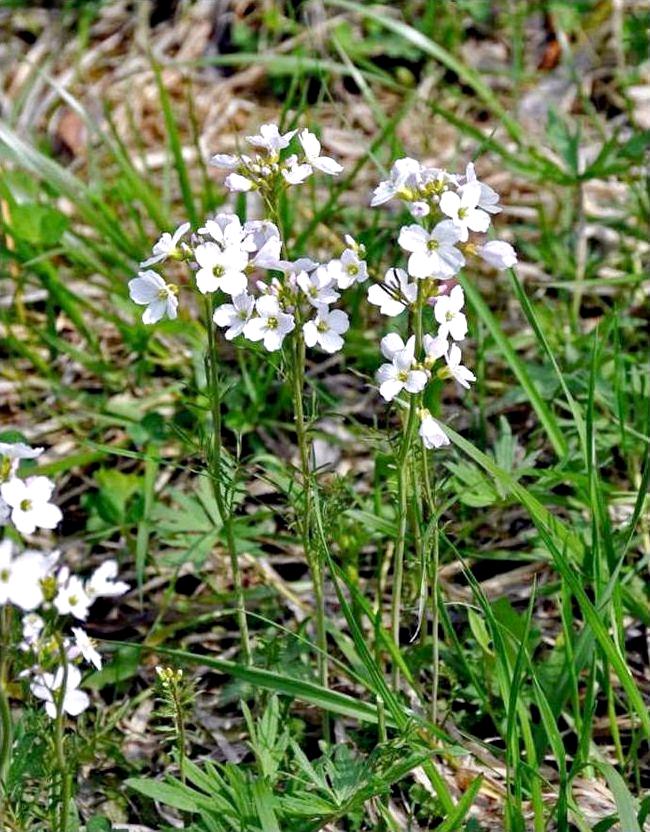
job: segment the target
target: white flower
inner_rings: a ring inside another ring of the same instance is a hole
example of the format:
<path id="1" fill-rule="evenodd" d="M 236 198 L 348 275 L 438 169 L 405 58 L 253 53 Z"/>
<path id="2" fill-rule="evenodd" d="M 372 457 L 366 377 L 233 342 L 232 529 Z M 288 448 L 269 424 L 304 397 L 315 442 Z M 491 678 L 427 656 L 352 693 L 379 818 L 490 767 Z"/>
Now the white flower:
<path id="1" fill-rule="evenodd" d="M 462 312 L 464 305 L 464 293 L 461 285 L 455 285 L 449 295 L 444 295 L 437 298 L 434 309 L 434 315 L 439 325 L 438 336 L 445 339 L 449 336 L 455 341 L 464 340 L 468 328 L 466 316 Z"/>
<path id="2" fill-rule="evenodd" d="M 5 540 L 0 546 L 1 551 L 0 564 L 0 605 L 10 602 L 25 611 L 32 611 L 41 605 L 44 601 L 42 582 L 52 571 L 58 558 L 58 553 L 54 553 L 48 556 L 34 550 L 26 550 L 15 558 L 11 558 L 11 544 Z"/>
<path id="3" fill-rule="evenodd" d="M 499 199 L 499 195 L 489 186 L 484 183 L 479 181 L 476 176 L 474 164 L 470 162 L 466 168 L 466 172 L 465 183 L 475 182 L 479 184 L 480 190 L 480 196 L 477 204 L 479 208 L 489 213 L 495 214 L 500 212 L 502 208 L 498 205 Z"/>
<path id="4" fill-rule="evenodd" d="M 447 337 L 439 334 L 435 337 L 428 334 L 423 335 L 423 345 L 429 364 L 433 363 L 438 359 L 446 355 L 449 347 Z"/>
<path id="5" fill-rule="evenodd" d="M 73 659 L 81 655 L 86 661 L 94 666 L 97 670 L 101 670 L 102 666 L 102 660 L 101 656 L 96 649 L 94 640 L 88 637 L 87 633 L 81 628 L 72 627 L 72 631 L 75 639 L 75 644 L 69 649 L 68 654 L 69 658 Z"/>
<path id="6" fill-rule="evenodd" d="M 60 615 L 66 615 L 70 614 L 79 619 L 83 620 L 87 617 L 89 609 L 93 602 L 93 599 L 89 597 L 80 578 L 75 575 L 70 575 L 68 567 L 63 567 L 60 571 L 57 581 L 59 586 L 57 594 L 54 600 L 54 605 Z"/>
<path id="7" fill-rule="evenodd" d="M 23 640 L 19 646 L 24 651 L 30 650 L 38 641 L 45 624 L 44 620 L 38 614 L 31 612 L 22 617 L 22 632 Z"/>
<path id="8" fill-rule="evenodd" d="M 321 145 L 317 137 L 307 129 L 303 129 L 299 134 L 299 140 L 305 154 L 307 162 L 315 168 L 326 174 L 333 175 L 339 174 L 344 168 L 332 158 L 325 156 L 321 156 Z"/>
<path id="9" fill-rule="evenodd" d="M 279 236 L 270 236 L 259 249 L 251 261 L 251 265 L 259 268 L 272 269 L 277 268 L 281 252 L 282 242 Z"/>
<path id="10" fill-rule="evenodd" d="M 110 559 L 101 564 L 92 574 L 86 586 L 86 591 L 89 597 L 94 600 L 97 597 L 117 597 L 122 595 L 127 592 L 130 588 L 128 584 L 122 581 L 116 581 L 118 570 L 117 561 Z"/>
<path id="11" fill-rule="evenodd" d="M 252 180 L 237 173 L 231 173 L 225 178 L 224 183 L 225 187 L 232 192 L 246 192 L 251 190 L 255 186 Z"/>
<path id="12" fill-rule="evenodd" d="M 413 217 L 417 219 L 425 217 L 429 215 L 430 211 L 430 207 L 426 202 L 422 201 L 417 201 L 408 203 L 408 209 L 410 213 Z"/>
<path id="13" fill-rule="evenodd" d="M 449 375 L 465 388 L 469 390 L 470 382 L 477 380 L 472 371 L 462 365 L 461 360 L 462 357 L 460 348 L 454 343 L 450 348 L 447 358 L 447 370 Z"/>
<path id="14" fill-rule="evenodd" d="M 328 270 L 333 277 L 337 282 L 340 289 L 347 289 L 355 283 L 362 283 L 368 278 L 368 274 L 366 262 L 360 258 L 357 252 L 351 248 L 343 250 L 341 258 L 330 261 L 328 265 Z"/>
<path id="15" fill-rule="evenodd" d="M 302 272 L 298 274 L 296 279 L 298 285 L 305 295 L 311 305 L 318 308 L 321 304 L 329 304 L 334 302 L 340 298 L 340 294 L 335 289 L 333 283 L 333 278 L 326 266 L 319 266 L 315 271 L 310 274 L 306 272 Z"/>
<path id="16" fill-rule="evenodd" d="M 297 276 L 302 270 L 308 273 L 314 271 L 320 264 L 319 262 L 315 261 L 308 257 L 300 257 L 294 261 L 282 260 L 278 260 L 273 268 L 281 271 L 288 276 Z"/>
<path id="17" fill-rule="evenodd" d="M 503 241 L 493 240 L 481 246 L 478 246 L 476 250 L 479 256 L 490 265 L 500 270 L 512 267 L 517 263 L 517 255 L 514 248 L 509 244 Z"/>
<path id="18" fill-rule="evenodd" d="M 252 314 L 255 302 L 254 298 L 245 292 L 233 297 L 232 304 L 223 304 L 216 309 L 213 316 L 213 320 L 216 325 L 222 327 L 228 327 L 225 333 L 226 340 L 232 340 L 243 332 L 245 326 Z"/>
<path id="19" fill-rule="evenodd" d="M 340 310 L 329 311 L 327 306 L 321 305 L 318 309 L 316 319 L 304 323 L 303 330 L 305 343 L 309 347 L 313 347 L 317 344 L 326 352 L 332 354 L 338 351 L 343 347 L 344 341 L 341 336 L 349 329 L 349 319 L 346 313 Z"/>
<path id="20" fill-rule="evenodd" d="M 240 294 L 247 289 L 247 280 L 244 271 L 248 262 L 248 257 L 246 252 L 237 247 L 232 246 L 224 250 L 216 243 L 208 242 L 196 246 L 195 255 L 199 268 L 196 274 L 196 284 L 200 292 L 204 294 L 213 292 L 219 289 L 232 296 Z"/>
<path id="21" fill-rule="evenodd" d="M 206 221 L 204 226 L 198 229 L 198 233 L 202 235 L 208 235 L 223 249 L 234 247 L 238 247 L 248 251 L 254 251 L 254 242 L 241 224 L 239 217 L 235 214 L 231 213 L 220 213 L 213 218 Z"/>
<path id="22" fill-rule="evenodd" d="M 374 284 L 368 288 L 368 300 L 371 304 L 379 306 L 381 314 L 391 317 L 397 316 L 409 305 L 415 302 L 417 295 L 417 284 L 408 282 L 408 274 L 401 268 L 391 268 L 386 271 L 383 285 Z"/>
<path id="23" fill-rule="evenodd" d="M 389 333 L 381 339 L 380 346 L 381 351 L 385 358 L 391 361 L 397 353 L 406 349 L 406 345 L 401 337 L 398 333 L 392 332 Z"/>
<path id="24" fill-rule="evenodd" d="M 71 716 L 77 716 L 89 707 L 90 701 L 86 693 L 78 689 L 81 681 L 81 674 L 78 668 L 72 665 L 67 665 L 67 673 L 63 667 L 59 667 L 54 675 L 50 673 L 44 673 L 36 677 L 30 686 L 33 695 L 45 701 L 45 711 L 51 719 L 57 718 L 57 704 L 60 694 L 55 695 L 61 688 L 65 679 L 65 689 L 62 704 L 63 711 Z"/>
<path id="25" fill-rule="evenodd" d="M 15 477 L 4 483 L 0 487 L 0 493 L 3 499 L 11 509 L 11 520 L 21 534 L 26 535 L 32 535 L 37 528 L 54 529 L 62 519 L 62 511 L 55 505 L 49 502 L 54 488 L 54 483 L 46 477 L 40 476 L 33 476 L 23 481 Z"/>
<path id="26" fill-rule="evenodd" d="M 490 215 L 477 206 L 481 197 L 481 188 L 478 182 L 472 181 L 460 187 L 457 193 L 452 191 L 446 191 L 441 195 L 439 205 L 442 212 L 449 217 L 454 225 L 458 228 L 461 241 L 468 241 L 469 231 L 486 232 L 490 224 Z"/>
<path id="27" fill-rule="evenodd" d="M 410 393 L 418 393 L 423 390 L 427 382 L 427 373 L 423 370 L 413 369 L 414 359 L 415 336 L 411 336 L 407 342 L 404 349 L 399 350 L 393 354 L 391 363 L 385 363 L 378 369 L 377 378 L 380 384 L 379 392 L 386 401 L 391 401 L 404 389 Z"/>
<path id="28" fill-rule="evenodd" d="M 295 323 L 293 315 L 284 313 L 281 308 L 278 298 L 273 295 L 263 295 L 257 299 L 255 306 L 259 317 L 251 318 L 244 327 L 244 336 L 252 341 L 263 341 L 265 349 L 272 352 L 280 349 L 285 336 L 294 329 Z"/>
<path id="29" fill-rule="evenodd" d="M 210 158 L 210 164 L 221 169 L 234 171 L 240 165 L 240 156 L 229 154 L 216 154 Z"/>
<path id="30" fill-rule="evenodd" d="M 401 247 L 411 253 L 408 262 L 408 271 L 410 275 L 419 278 L 435 277 L 440 278 L 448 278 L 454 276 L 463 266 L 465 261 L 463 255 L 454 245 L 460 238 L 460 232 L 451 221 L 446 220 L 437 224 L 430 233 L 420 226 L 415 224 L 403 227 L 400 231 L 398 242 Z"/>
<path id="31" fill-rule="evenodd" d="M 141 320 L 146 324 L 153 324 L 162 319 L 165 315 L 172 320 L 176 318 L 178 306 L 177 289 L 173 284 L 168 285 L 157 273 L 151 270 L 138 273 L 138 277 L 131 280 L 128 285 L 131 299 L 137 304 L 147 306 Z"/>
<path id="32" fill-rule="evenodd" d="M 39 457 L 44 451 L 43 447 L 33 448 L 22 442 L 10 443 L 0 442 L 0 456 L 16 462 L 23 459 L 31 459 Z"/>
<path id="33" fill-rule="evenodd" d="M 245 236 L 250 242 L 251 250 L 257 251 L 263 248 L 266 243 L 272 238 L 276 238 L 280 239 L 280 234 L 279 230 L 275 224 L 268 220 L 250 220 L 245 223 L 243 228 Z"/>
<path id="34" fill-rule="evenodd" d="M 410 196 L 410 192 L 416 192 L 421 180 L 422 165 L 416 160 L 406 157 L 395 161 L 391 169 L 390 178 L 382 182 L 375 188 L 371 202 L 372 207 L 384 204 L 396 196 Z"/>
<path id="35" fill-rule="evenodd" d="M 450 440 L 440 425 L 431 415 L 427 409 L 423 408 L 419 411 L 421 420 L 419 434 L 426 449 L 436 449 L 450 444 Z"/>
<path id="36" fill-rule="evenodd" d="M 252 136 L 247 136 L 246 139 L 252 146 L 264 150 L 272 155 L 277 155 L 282 149 L 286 148 L 295 134 L 296 130 L 290 131 L 284 134 L 279 133 L 278 125 L 271 123 L 261 125 L 258 135 Z"/>
<path id="37" fill-rule="evenodd" d="M 300 184 L 306 180 L 313 172 L 311 165 L 306 163 L 299 163 L 296 155 L 291 155 L 286 161 L 286 166 L 282 168 L 282 174 L 285 180 L 290 184 Z"/>
<path id="38" fill-rule="evenodd" d="M 178 244 L 181 239 L 187 232 L 190 228 L 190 222 L 182 223 L 172 234 L 165 231 L 154 245 L 152 251 L 153 256 L 142 262 L 140 267 L 147 267 L 161 262 L 171 257 L 176 257 L 180 252 Z"/>

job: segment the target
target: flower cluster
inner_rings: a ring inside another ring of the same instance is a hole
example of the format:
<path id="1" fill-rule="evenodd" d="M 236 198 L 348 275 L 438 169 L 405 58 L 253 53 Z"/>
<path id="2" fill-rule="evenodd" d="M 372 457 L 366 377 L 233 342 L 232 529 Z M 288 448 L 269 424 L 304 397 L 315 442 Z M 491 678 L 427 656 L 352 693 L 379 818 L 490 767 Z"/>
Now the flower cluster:
<path id="1" fill-rule="evenodd" d="M 30 688 L 34 696 L 44 700 L 47 714 L 55 718 L 58 702 L 66 713 L 76 716 L 89 706 L 88 696 L 79 689 L 81 672 L 75 663 L 84 660 L 101 669 L 101 658 L 92 641 L 81 627 L 72 627 L 69 635 L 62 633 L 67 615 L 83 622 L 87 617 L 90 606 L 100 597 L 116 597 L 125 593 L 130 587 L 117 579 L 117 563 L 111 560 L 103 562 L 86 581 L 71 573 L 67 566 L 59 564 L 59 552 L 46 553 L 30 548 L 20 551 L 9 537 L 0 541 L 0 607 L 11 606 L 22 613 L 20 650 L 30 657 L 27 668 L 20 676 L 32 678 Z M 55 484 L 45 476 L 34 476 L 23 479 L 19 476 L 18 467 L 21 459 L 34 459 L 42 453 L 42 448 L 32 448 L 22 443 L 0 443 L 1 509 L 5 523 L 10 520 L 21 535 L 31 535 L 37 528 L 54 529 L 63 517 L 60 509 L 50 501 Z"/>
<path id="2" fill-rule="evenodd" d="M 406 269 L 394 267 L 387 270 L 383 282 L 370 285 L 367 299 L 388 317 L 396 317 L 409 310 L 410 334 L 405 342 L 397 333 L 390 333 L 381 341 L 381 351 L 386 361 L 378 370 L 379 392 L 386 401 L 391 401 L 404 392 L 418 397 L 432 378 L 453 379 L 466 389 L 475 379 L 474 373 L 464 365 L 460 345 L 468 333 L 467 319 L 463 311 L 465 300 L 463 290 L 455 278 L 471 257 L 479 257 L 495 268 L 504 269 L 513 266 L 517 261 L 515 250 L 504 241 L 477 241 L 472 235 L 488 231 L 492 215 L 501 211 L 498 194 L 490 187 L 477 179 L 473 163 L 468 165 L 464 176 L 453 175 L 441 169 L 425 166 L 410 157 L 395 161 L 388 179 L 380 183 L 374 192 L 370 205 L 377 206 L 394 199 L 401 201 L 417 221 L 401 228 L 397 242 L 407 255 Z M 448 437 L 426 408 L 419 406 L 420 434 L 425 448 L 436 448 L 449 443 Z M 427 308 L 433 311 L 428 317 L 436 327 L 435 334 L 422 332 Z"/>
<path id="3" fill-rule="evenodd" d="M 153 323 L 164 317 L 176 318 L 178 303 L 178 288 L 147 267 L 171 258 L 187 260 L 194 274 L 195 287 L 201 295 L 224 294 L 229 300 L 214 307 L 213 322 L 224 330 L 227 341 L 242 336 L 249 341 L 262 343 L 269 352 L 279 351 L 286 336 L 300 327 L 306 345 L 331 354 L 343 348 L 343 336 L 350 326 L 348 316 L 343 310 L 330 308 L 340 299 L 340 291 L 367 280 L 368 273 L 363 246 L 347 235 L 341 257 L 320 263 L 305 256 L 293 261 L 282 259 L 283 243 L 278 226 L 269 220 L 254 220 L 242 223 L 236 214 L 223 212 L 208 220 L 191 237 L 189 242 L 180 242 L 190 229 L 185 223 L 172 234 L 166 233 L 155 244 L 152 257 L 141 263 L 142 272 L 128 284 L 132 300 L 146 307 L 143 316 L 144 323 Z M 290 172 L 299 168 L 303 177 L 312 174 L 313 168 L 333 175 L 343 169 L 333 160 L 320 154 L 320 145 L 315 136 L 306 130 L 299 131 L 297 137 L 304 153 L 302 162 L 293 156 L 280 163 L 281 152 L 288 147 L 297 131 L 281 134 L 276 125 L 263 125 L 258 136 L 248 137 L 248 141 L 263 155 L 264 165 L 247 157 L 215 157 L 221 165 L 237 167 L 237 172 L 228 177 L 226 184 L 233 189 L 247 171 L 249 187 L 266 188 L 274 175 L 290 185 L 300 180 Z"/>
<path id="4" fill-rule="evenodd" d="M 289 131 L 281 134 L 276 124 L 262 124 L 259 134 L 246 137 L 246 141 L 256 151 L 254 157 L 247 154 L 236 155 L 218 154 L 212 157 L 211 164 L 219 168 L 230 171 L 223 184 L 231 191 L 242 192 L 257 190 L 266 196 L 277 192 L 278 187 L 301 184 L 316 170 L 329 175 L 337 175 L 343 170 L 342 166 L 332 158 L 321 155 L 321 145 L 317 137 L 307 129 Z M 296 144 L 298 153 L 290 152 L 292 143 Z M 297 142 L 293 141 L 297 135 Z"/>

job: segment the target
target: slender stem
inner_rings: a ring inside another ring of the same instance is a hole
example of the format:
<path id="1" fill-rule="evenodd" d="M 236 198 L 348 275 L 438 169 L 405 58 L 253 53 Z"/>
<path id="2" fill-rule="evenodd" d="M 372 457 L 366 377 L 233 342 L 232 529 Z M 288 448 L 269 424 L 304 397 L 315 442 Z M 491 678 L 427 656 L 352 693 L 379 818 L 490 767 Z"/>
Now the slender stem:
<path id="1" fill-rule="evenodd" d="M 432 555 L 430 566 L 431 592 L 432 642 L 432 672 L 431 695 L 431 720 L 435 725 L 438 715 L 439 657 L 439 642 L 438 638 L 439 624 L 439 538 L 438 512 L 436 503 L 435 482 L 432 486 L 432 479 L 429 464 L 429 454 L 424 450 L 422 457 L 422 471 L 425 497 L 429 515 L 434 521 Z"/>
<path id="2" fill-rule="evenodd" d="M 299 320 L 293 335 L 293 368 L 292 373 L 294 406 L 297 442 L 299 450 L 303 498 L 302 517 L 299 517 L 299 526 L 301 533 L 304 551 L 311 571 L 314 593 L 316 622 L 316 639 L 318 651 L 317 657 L 319 681 L 324 688 L 328 687 L 328 667 L 324 581 L 324 573 L 318 553 L 312 549 L 309 523 L 312 509 L 311 498 L 311 475 L 309 457 L 309 448 L 303 403 L 304 387 L 305 345 Z"/>
<path id="3" fill-rule="evenodd" d="M 180 777 L 182 783 L 186 783 L 185 770 L 185 763 L 186 741 L 185 728 L 183 714 L 183 710 L 179 695 L 178 682 L 175 681 L 172 685 L 172 695 L 174 703 L 176 727 L 178 760 Z"/>
<path id="4" fill-rule="evenodd" d="M 419 396 L 411 395 L 397 460 L 397 484 L 398 496 L 397 503 L 398 531 L 395 549 L 391 606 L 391 631 L 395 645 L 399 650 L 400 642 L 399 630 L 401 617 L 401 608 L 404 562 L 408 513 L 409 479 L 408 473 L 411 462 L 411 453 L 417 420 L 417 411 L 419 403 Z M 418 282 L 418 295 L 413 320 L 416 339 L 415 344 L 415 355 L 419 355 L 422 344 L 422 311 L 424 296 L 423 281 Z M 392 682 L 396 690 L 399 686 L 400 674 L 396 663 L 392 670 Z"/>
<path id="5" fill-rule="evenodd" d="M 206 298 L 205 308 L 206 312 L 206 327 L 208 335 L 208 353 L 206 363 L 209 396 L 213 425 L 213 439 L 209 462 L 213 493 L 224 528 L 231 567 L 242 655 L 245 665 L 251 665 L 252 656 L 241 573 L 236 548 L 232 513 L 225 500 L 221 469 L 222 455 L 222 421 L 221 400 L 218 375 L 218 357 L 212 317 L 212 308 L 209 298 Z"/>
<path id="6" fill-rule="evenodd" d="M 55 754 L 61 782 L 61 790 L 59 820 L 59 832 L 68 832 L 69 807 L 72 796 L 72 778 L 68 771 L 65 753 L 65 717 L 64 706 L 68 676 L 68 662 L 64 644 L 60 636 L 55 636 L 60 657 L 63 674 L 56 698 L 55 737 Z"/>
<path id="7" fill-rule="evenodd" d="M 10 706 L 6 687 L 8 658 L 7 653 L 7 647 L 9 639 L 11 608 L 5 604 L 0 617 L 0 823 L 4 823 L 4 785 L 10 763 L 11 755 L 13 730 Z"/>

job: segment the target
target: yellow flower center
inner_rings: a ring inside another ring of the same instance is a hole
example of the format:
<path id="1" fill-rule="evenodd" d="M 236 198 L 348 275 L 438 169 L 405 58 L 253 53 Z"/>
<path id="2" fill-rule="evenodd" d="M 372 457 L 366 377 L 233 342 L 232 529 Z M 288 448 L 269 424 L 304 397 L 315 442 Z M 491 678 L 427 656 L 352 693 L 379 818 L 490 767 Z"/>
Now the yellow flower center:
<path id="1" fill-rule="evenodd" d="M 278 320 L 276 317 L 272 316 L 267 319 L 267 328 L 270 329 L 274 329 L 278 328 Z"/>
<path id="2" fill-rule="evenodd" d="M 33 502 L 28 499 L 26 499 L 20 502 L 20 509 L 25 512 L 30 511 L 32 508 L 32 503 Z"/>

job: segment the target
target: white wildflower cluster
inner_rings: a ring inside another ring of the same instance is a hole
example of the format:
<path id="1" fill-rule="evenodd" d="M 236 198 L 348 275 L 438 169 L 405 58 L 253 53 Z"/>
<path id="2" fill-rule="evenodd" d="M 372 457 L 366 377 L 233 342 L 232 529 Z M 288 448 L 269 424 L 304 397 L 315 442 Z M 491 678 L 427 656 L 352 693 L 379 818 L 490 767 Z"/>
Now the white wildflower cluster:
<path id="1" fill-rule="evenodd" d="M 254 150 L 254 155 L 243 154 L 239 155 L 217 154 L 211 160 L 212 165 L 230 172 L 223 183 L 230 191 L 241 192 L 257 190 L 267 197 L 277 192 L 278 187 L 301 184 L 316 170 L 329 175 L 337 175 L 343 170 L 342 166 L 332 158 L 322 155 L 320 142 L 316 136 L 307 129 L 296 130 L 280 133 L 278 126 L 272 123 L 261 125 L 259 134 L 246 137 L 246 141 Z M 290 150 L 295 145 L 297 153 Z"/>
<path id="2" fill-rule="evenodd" d="M 69 635 L 63 633 L 68 615 L 81 622 L 87 618 L 90 606 L 100 597 L 116 597 L 125 593 L 130 587 L 117 579 L 117 563 L 111 560 L 103 562 L 86 581 L 71 573 L 67 566 L 59 564 L 59 553 L 55 551 L 46 553 L 29 547 L 20 551 L 11 538 L 7 537 L 0 541 L 0 607 L 10 606 L 22 613 L 20 649 L 29 661 L 21 676 L 31 678 L 30 688 L 34 696 L 44 701 L 48 715 L 55 718 L 58 703 L 66 713 L 75 717 L 89 706 L 89 698 L 79 687 L 82 675 L 76 663 L 84 660 L 100 670 L 101 658 L 92 641 L 82 627 L 72 627 Z M 63 518 L 60 509 L 50 501 L 55 484 L 45 476 L 19 477 L 18 467 L 21 459 L 34 459 L 42 453 L 43 448 L 34 448 L 18 443 L 0 443 L 0 509 L 5 523 L 11 522 L 20 535 L 32 535 L 37 528 L 54 529 Z"/>
<path id="3" fill-rule="evenodd" d="M 403 158 L 394 162 L 389 179 L 380 183 L 374 192 L 370 205 L 377 206 L 394 199 L 401 201 L 417 221 L 401 228 L 397 242 L 408 256 L 406 268 L 393 267 L 386 272 L 383 282 L 370 285 L 367 299 L 388 317 L 396 317 L 408 309 L 411 333 L 405 342 L 397 333 L 391 333 L 381 340 L 381 351 L 386 361 L 378 370 L 379 393 L 389 402 L 404 393 L 420 397 L 431 378 L 452 379 L 467 389 L 476 377 L 464 364 L 460 345 L 469 331 L 464 311 L 464 291 L 455 279 L 470 257 L 478 257 L 497 269 L 509 268 L 518 261 L 514 249 L 507 242 L 475 240 L 474 234 L 488 232 L 492 215 L 501 211 L 498 194 L 490 187 L 477 179 L 473 163 L 468 165 L 464 176 L 453 175 L 441 169 L 424 166 L 415 159 Z M 420 435 L 426 448 L 437 448 L 450 443 L 442 428 L 425 407 L 419 407 Z M 435 333 L 415 332 L 415 320 L 419 318 L 425 326 L 436 323 Z M 420 313 L 432 306 L 431 322 Z"/>
<path id="4" fill-rule="evenodd" d="M 189 243 L 180 241 L 190 228 L 186 224 L 160 238 L 153 250 L 153 256 L 141 264 L 141 268 L 161 263 L 168 258 L 185 259 L 193 268 L 195 289 L 202 295 L 226 295 L 227 301 L 214 306 L 213 322 L 224 330 L 226 339 L 232 340 L 240 336 L 251 342 L 260 342 L 270 353 L 281 349 L 286 336 L 300 326 L 306 345 L 331 354 L 341 349 L 350 322 L 346 313 L 331 306 L 340 299 L 340 292 L 366 280 L 368 273 L 363 246 L 347 235 L 341 257 L 321 263 L 305 256 L 291 261 L 282 258 L 283 244 L 278 227 L 269 220 L 254 220 L 242 223 L 236 214 L 223 212 L 208 220 L 192 235 Z M 225 182 L 232 189 L 247 171 L 250 187 L 274 190 L 279 181 L 294 185 L 316 169 L 333 175 L 343 168 L 333 160 L 320 154 L 320 145 L 315 136 L 306 130 L 299 131 L 296 138 L 303 149 L 302 158 L 290 156 L 281 163 L 281 153 L 288 147 L 297 131 L 281 134 L 276 125 L 263 125 L 259 135 L 247 139 L 262 154 L 256 163 L 248 157 L 214 157 L 221 166 L 230 165 L 238 169 Z M 145 270 L 129 282 L 132 300 L 146 306 L 143 316 L 144 323 L 154 323 L 166 315 L 173 319 L 178 311 L 177 287 L 169 284 L 155 271 Z M 292 173 L 300 169 L 300 177 Z"/>

